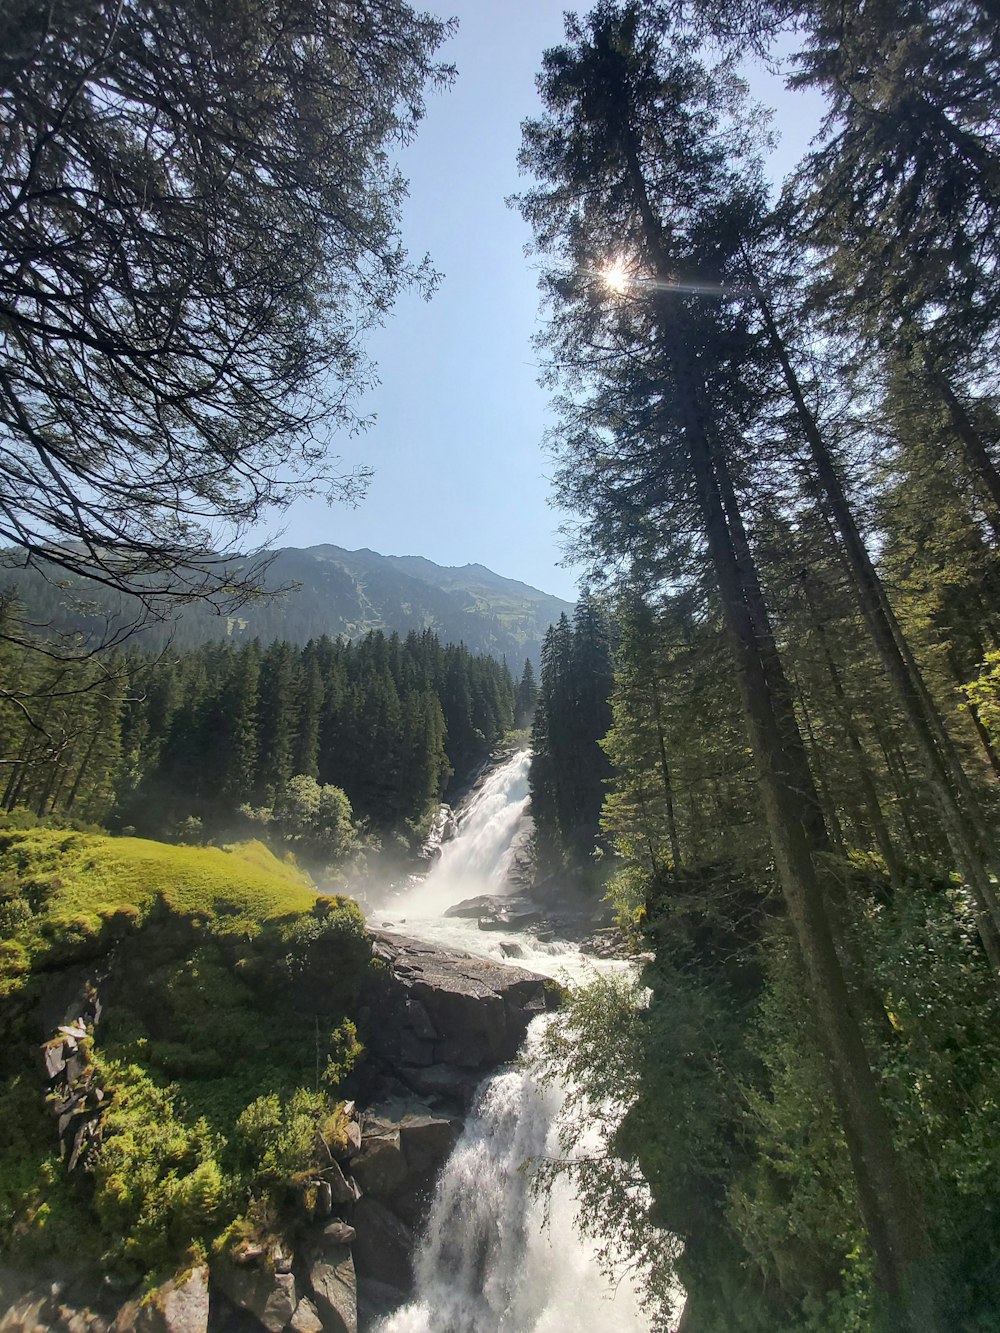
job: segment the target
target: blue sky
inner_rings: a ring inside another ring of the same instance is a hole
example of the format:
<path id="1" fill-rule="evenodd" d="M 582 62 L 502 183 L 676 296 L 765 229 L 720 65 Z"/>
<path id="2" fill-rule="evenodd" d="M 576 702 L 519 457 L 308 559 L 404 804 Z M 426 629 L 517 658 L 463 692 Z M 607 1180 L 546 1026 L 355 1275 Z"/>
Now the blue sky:
<path id="1" fill-rule="evenodd" d="M 386 554 L 419 554 L 446 566 L 477 562 L 572 601 L 576 590 L 576 573 L 562 566 L 557 529 L 564 516 L 547 505 L 549 463 L 540 448 L 547 421 L 547 396 L 537 384 L 537 362 L 530 340 L 539 327 L 537 273 L 522 252 L 529 235 L 518 213 L 504 206 L 505 197 L 525 186 L 516 167 L 521 121 L 539 110 L 534 84 L 543 50 L 562 40 L 564 0 L 452 0 L 460 30 L 441 55 L 459 68 L 451 91 L 433 95 L 416 139 L 399 159 L 411 184 L 402 229 L 410 254 L 429 253 L 443 280 L 431 302 L 404 294 L 388 324 L 369 343 L 382 382 L 362 406 L 378 419 L 361 437 L 337 439 L 335 447 L 346 463 L 366 462 L 377 470 L 366 499 L 354 510 L 304 498 L 284 514 L 282 543 L 304 546 L 326 541 L 352 549 L 366 546 Z M 770 167 L 778 180 L 794 165 L 818 124 L 816 99 L 784 93 L 779 82 L 762 73 L 750 78 L 755 97 L 776 107 L 781 142 Z"/>

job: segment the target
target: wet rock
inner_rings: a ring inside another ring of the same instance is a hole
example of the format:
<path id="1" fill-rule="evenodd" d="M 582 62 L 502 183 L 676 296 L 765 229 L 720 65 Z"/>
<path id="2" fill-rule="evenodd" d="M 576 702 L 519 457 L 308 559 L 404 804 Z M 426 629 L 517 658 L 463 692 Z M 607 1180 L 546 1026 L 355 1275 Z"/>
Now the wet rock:
<path id="1" fill-rule="evenodd" d="M 361 1199 L 354 1209 L 354 1223 L 358 1232 L 352 1248 L 356 1272 L 361 1279 L 369 1278 L 387 1283 L 406 1292 L 412 1286 L 412 1258 L 414 1243 L 412 1231 L 400 1218 L 380 1201 L 366 1196 Z"/>
<path id="2" fill-rule="evenodd" d="M 199 1266 L 181 1278 L 172 1279 L 160 1286 L 140 1309 L 134 1323 L 135 1333 L 207 1333 L 209 1306 L 208 1266 Z"/>
<path id="3" fill-rule="evenodd" d="M 424 1115 L 407 1115 L 400 1121 L 399 1130 L 401 1146 L 410 1171 L 418 1174 L 435 1171 L 444 1163 L 458 1139 L 462 1123 L 456 1119 Z"/>
<path id="4" fill-rule="evenodd" d="M 358 1304 L 359 1324 L 362 1329 L 370 1328 L 405 1304 L 409 1299 L 409 1293 L 393 1286 L 370 1278 L 358 1278 Z"/>
<path id="5" fill-rule="evenodd" d="M 334 1245 L 311 1247 L 307 1252 L 307 1262 L 313 1302 L 321 1320 L 324 1333 L 357 1333 L 357 1288 L 355 1271 L 350 1247 Z"/>
<path id="6" fill-rule="evenodd" d="M 397 1072 L 402 1082 L 420 1096 L 441 1100 L 450 1105 L 465 1107 L 470 1102 L 480 1081 L 478 1074 L 443 1064 L 436 1064 L 428 1067 L 410 1066 L 400 1066 Z"/>
<path id="7" fill-rule="evenodd" d="M 515 942 L 506 941 L 500 940 L 498 946 L 501 952 L 506 957 L 519 959 L 524 957 L 524 952 L 522 946 Z"/>
<path id="8" fill-rule="evenodd" d="M 503 911 L 509 900 L 505 896 L 499 895 L 480 895 L 462 901 L 445 910 L 444 916 L 454 918 L 473 918 L 483 916 L 494 916 Z"/>

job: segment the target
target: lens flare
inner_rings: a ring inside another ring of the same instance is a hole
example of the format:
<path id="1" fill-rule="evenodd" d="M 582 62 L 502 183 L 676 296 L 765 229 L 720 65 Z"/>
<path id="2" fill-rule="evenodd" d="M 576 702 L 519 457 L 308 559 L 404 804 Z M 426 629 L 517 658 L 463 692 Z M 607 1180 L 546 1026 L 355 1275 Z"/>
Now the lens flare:
<path id="1" fill-rule="evenodd" d="M 632 280 L 623 260 L 620 256 L 601 271 L 601 277 L 606 287 L 612 292 L 619 295 L 624 294 L 630 287 Z"/>

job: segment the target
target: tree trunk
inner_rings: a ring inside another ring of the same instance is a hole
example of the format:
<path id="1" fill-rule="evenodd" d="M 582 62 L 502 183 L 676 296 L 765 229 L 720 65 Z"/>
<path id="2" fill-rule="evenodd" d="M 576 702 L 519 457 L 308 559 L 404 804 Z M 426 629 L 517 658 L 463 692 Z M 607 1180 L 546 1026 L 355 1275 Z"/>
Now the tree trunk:
<path id="1" fill-rule="evenodd" d="M 812 821 L 794 777 L 805 765 L 800 736 L 791 756 L 787 746 L 799 733 L 793 715 L 780 725 L 773 710 L 781 701 L 771 692 L 759 650 L 758 634 L 728 526 L 718 480 L 724 459 L 711 451 L 698 415 L 699 394 L 679 330 L 676 311 L 672 311 L 661 332 L 674 370 L 710 558 L 715 571 L 736 668 L 736 676 L 777 871 L 807 981 L 818 1032 L 852 1162 L 860 1207 L 872 1248 L 879 1283 L 898 1312 L 899 1326 L 915 1333 L 935 1333 L 940 1327 L 925 1280 L 931 1250 L 920 1204 L 910 1188 L 895 1153 L 890 1127 L 879 1098 L 839 959 L 807 828 Z"/>
<path id="2" fill-rule="evenodd" d="M 839 533 L 860 608 L 879 655 L 904 710 L 956 861 L 976 904 L 977 925 L 983 947 L 993 969 L 1000 975 L 1000 906 L 983 856 L 988 837 L 974 794 L 892 610 L 859 531 L 838 474 L 812 412 L 808 408 L 785 345 L 765 295 L 747 258 L 746 272 L 808 443 L 817 475 Z"/>
<path id="3" fill-rule="evenodd" d="M 888 1298 L 897 1327 L 910 1333 L 938 1333 L 942 1329 L 929 1279 L 930 1244 L 920 1200 L 910 1188 L 894 1147 L 891 1131 L 851 1006 L 813 856 L 809 832 L 816 822 L 795 779 L 809 769 L 787 691 L 770 689 L 760 643 L 773 643 L 769 623 L 748 593 L 747 574 L 757 575 L 750 558 L 741 571 L 723 497 L 733 492 L 723 450 L 713 447 L 706 428 L 704 393 L 683 328 L 683 306 L 679 300 L 663 311 L 659 321 L 661 341 L 674 373 L 674 387 L 711 563 L 714 568 L 777 872 L 804 969 L 817 1028 L 851 1160 L 861 1211 L 871 1244 L 878 1283 Z M 623 144 L 630 186 L 643 224 L 646 246 L 656 273 L 670 272 L 662 242 L 663 228 L 649 201 L 636 144 L 626 123 Z"/>
<path id="4" fill-rule="evenodd" d="M 674 873 L 681 869 L 681 860 L 680 847 L 676 823 L 670 767 L 668 759 L 662 722 L 658 688 L 654 677 L 652 684 L 653 711 L 658 744 L 661 772 L 664 790 L 670 847 Z"/>
<path id="5" fill-rule="evenodd" d="M 947 376 L 933 361 L 931 353 L 927 351 L 928 378 L 947 408 L 952 425 L 962 443 L 969 469 L 985 502 L 984 513 L 995 535 L 1000 539 L 1000 474 L 964 405 L 955 393 Z"/>

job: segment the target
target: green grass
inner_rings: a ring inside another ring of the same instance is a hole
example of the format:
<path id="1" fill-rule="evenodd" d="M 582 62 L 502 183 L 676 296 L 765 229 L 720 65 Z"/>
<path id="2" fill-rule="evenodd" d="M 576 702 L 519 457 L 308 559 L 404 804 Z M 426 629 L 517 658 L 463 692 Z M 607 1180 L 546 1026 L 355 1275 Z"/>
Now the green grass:
<path id="1" fill-rule="evenodd" d="M 350 899 L 320 896 L 294 864 L 278 860 L 259 842 L 223 849 L 168 845 L 142 839 L 39 827 L 0 831 L 0 985 L 10 1036 L 0 1049 L 0 1249 L 25 1261 L 63 1252 L 75 1234 L 90 1238 L 82 1261 L 131 1280 L 160 1278 L 193 1252 L 206 1253 L 232 1231 L 281 1229 L 295 1212 L 299 1174 L 309 1172 L 318 1129 L 336 1114 L 336 1089 L 361 1051 L 352 1021 L 371 954 L 361 912 Z M 93 1075 L 106 1094 L 103 1147 L 71 1178 L 55 1152 L 55 1122 L 45 1110 L 38 1060 L 39 1018 L 63 971 L 82 962 L 99 976 L 104 1013 L 86 1048 Z M 267 1143 L 250 1148 L 241 1127 L 251 1106 L 271 1107 Z"/>
<path id="2" fill-rule="evenodd" d="M 139 838 L 120 838 L 47 828 L 0 832 L 0 926 L 6 947 L 0 953 L 0 994 L 42 951 L 66 949 L 99 935 L 117 920 L 119 929 L 143 924 L 159 900 L 173 913 L 186 918 L 200 918 L 216 932 L 255 935 L 265 922 L 310 911 L 317 895 L 297 866 L 280 861 L 261 843 L 253 842 L 226 849 L 170 845 Z"/>

